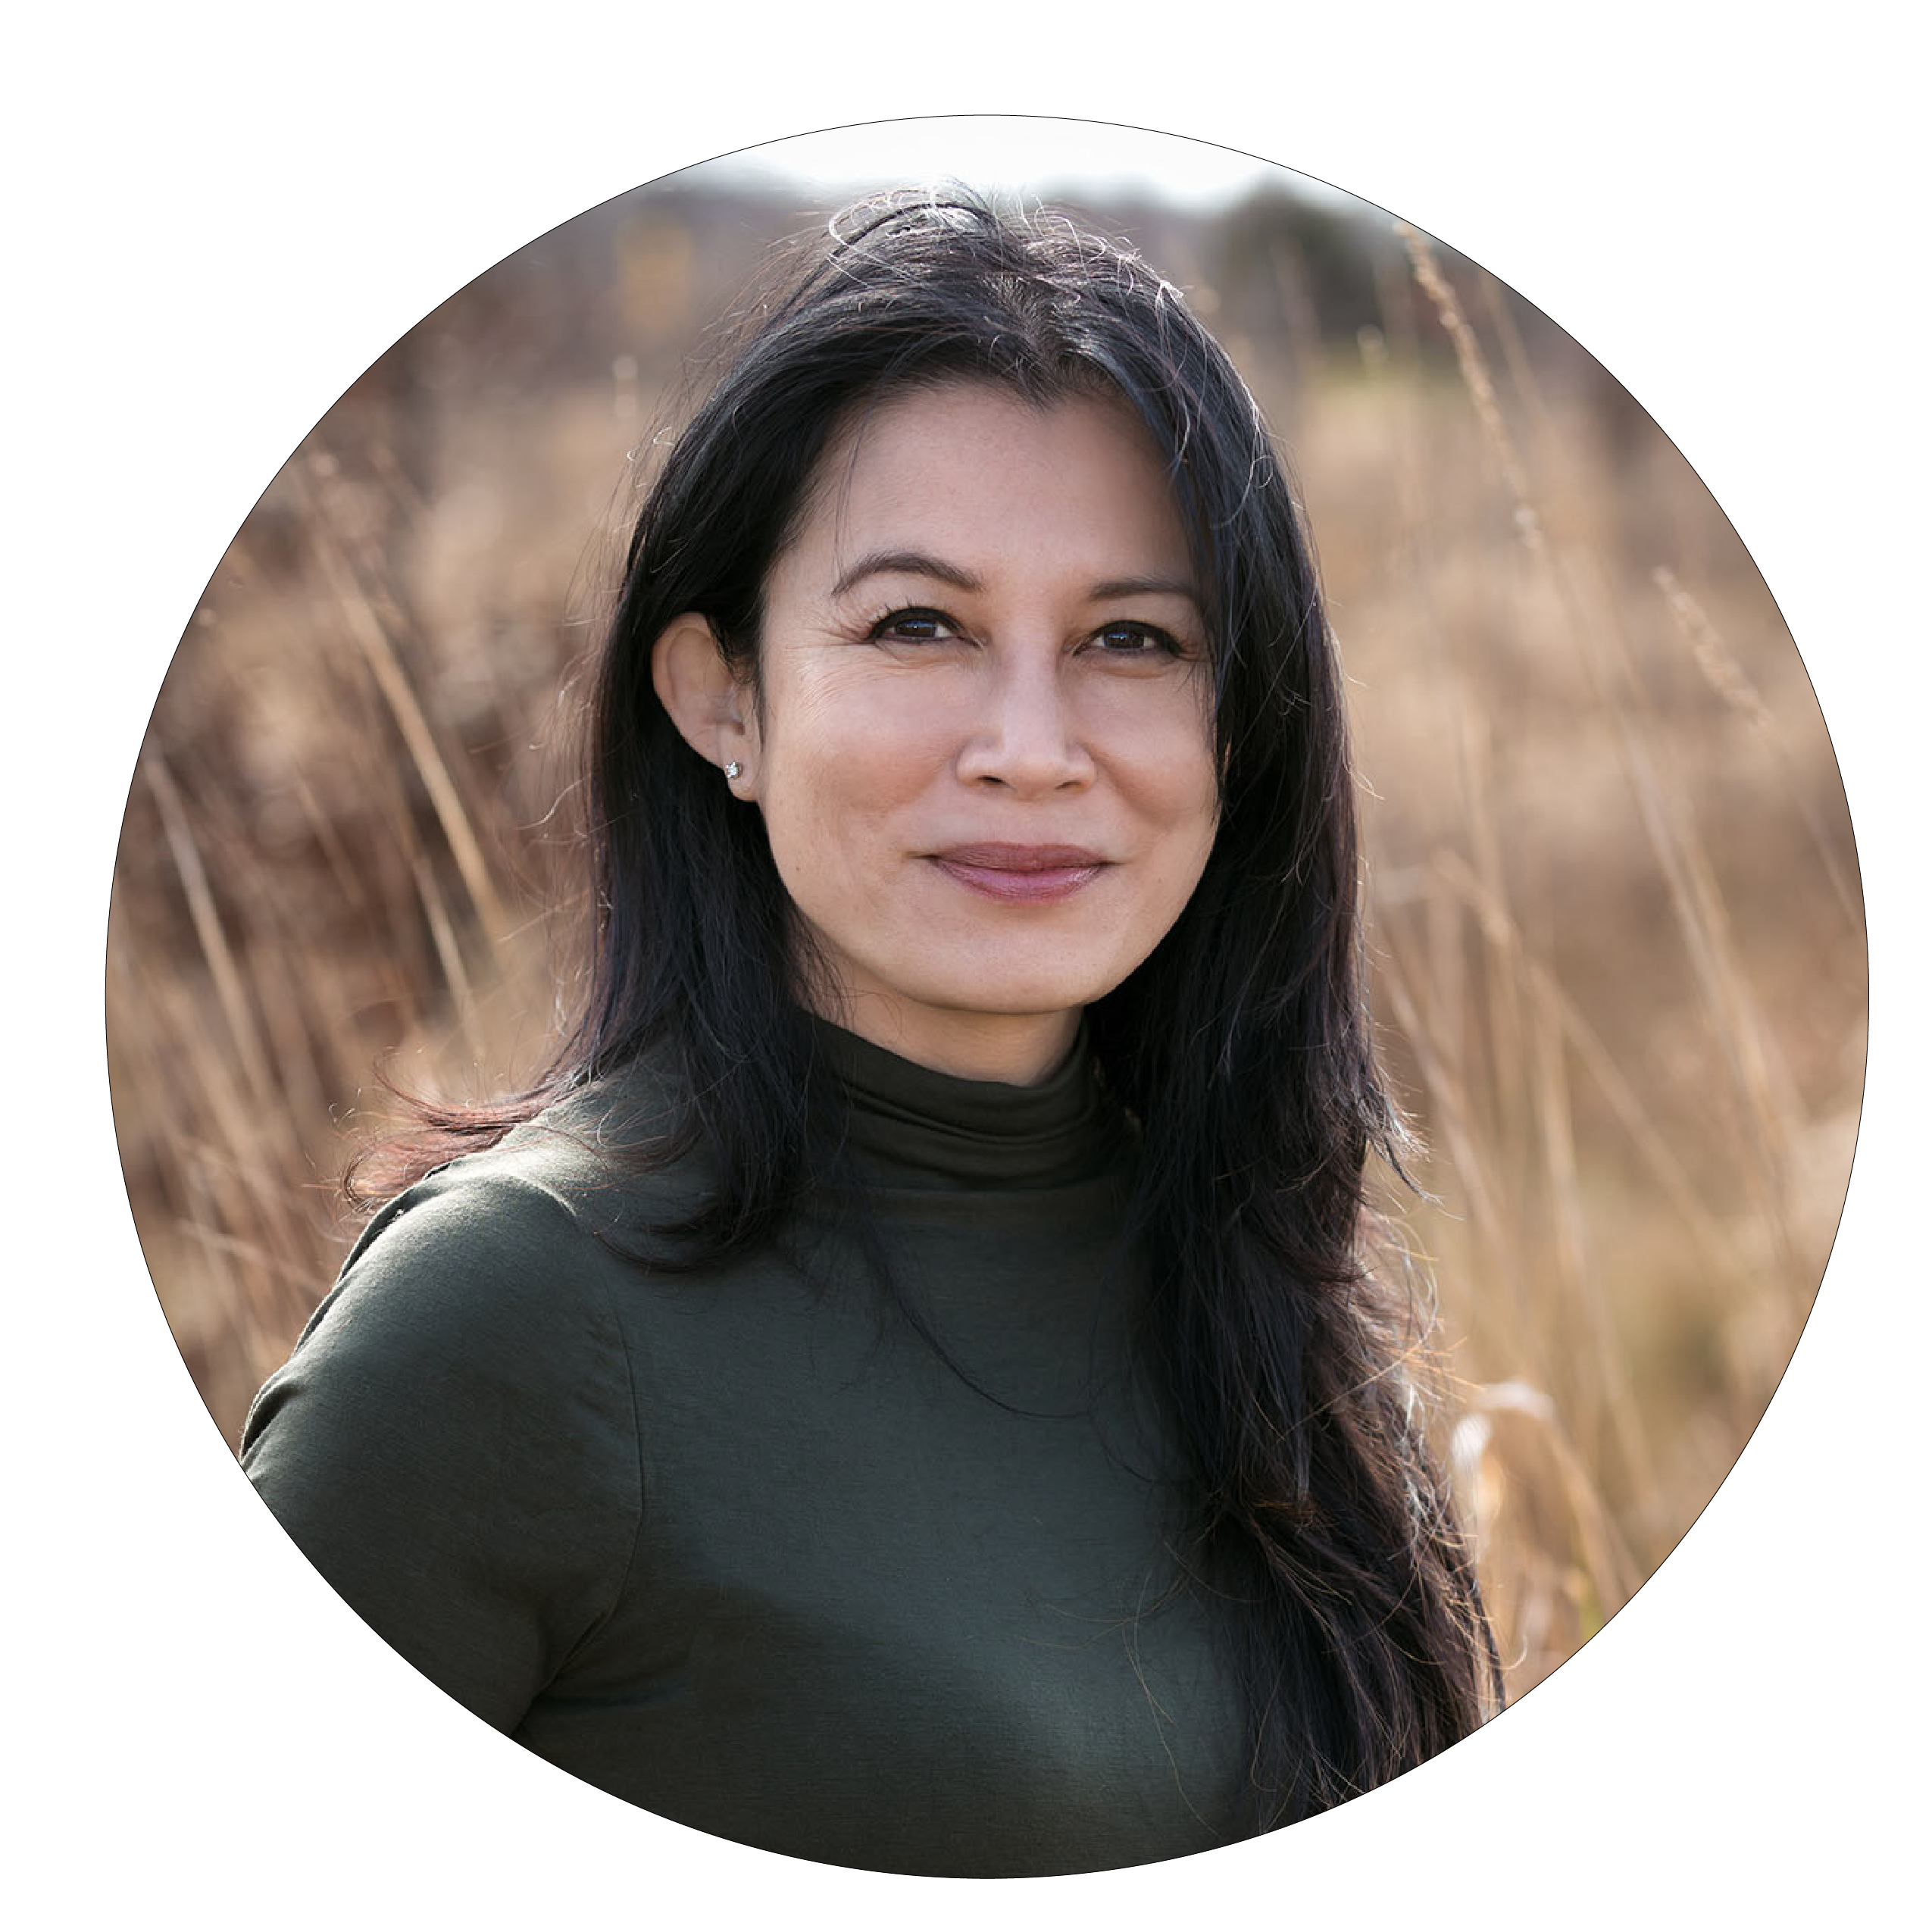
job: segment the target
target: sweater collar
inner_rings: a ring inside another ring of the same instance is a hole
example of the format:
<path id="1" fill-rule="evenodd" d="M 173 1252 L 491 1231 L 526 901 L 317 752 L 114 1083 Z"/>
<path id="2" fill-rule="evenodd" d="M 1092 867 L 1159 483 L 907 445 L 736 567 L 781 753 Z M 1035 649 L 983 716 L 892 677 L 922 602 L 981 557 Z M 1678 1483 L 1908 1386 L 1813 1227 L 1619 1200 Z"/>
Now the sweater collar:
<path id="1" fill-rule="evenodd" d="M 1044 1082 L 1030 1087 L 962 1078 L 918 1065 L 823 1019 L 811 1019 L 814 1046 L 849 1099 L 849 1143 L 874 1183 L 927 1187 L 1044 1189 L 1088 1180 L 1116 1168 L 1127 1143 L 1124 1121 L 1100 1083 L 1085 1021 L 1065 1061 Z"/>

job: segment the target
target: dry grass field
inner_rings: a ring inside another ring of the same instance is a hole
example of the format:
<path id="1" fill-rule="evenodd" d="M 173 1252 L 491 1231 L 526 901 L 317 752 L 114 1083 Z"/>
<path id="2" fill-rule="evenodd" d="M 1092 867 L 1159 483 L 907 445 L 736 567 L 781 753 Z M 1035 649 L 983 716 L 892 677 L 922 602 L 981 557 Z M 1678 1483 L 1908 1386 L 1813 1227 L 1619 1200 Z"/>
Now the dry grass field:
<path id="1" fill-rule="evenodd" d="M 1167 211 L 1094 209 L 1190 289 L 1283 432 L 1308 506 L 1355 698 L 1380 1018 L 1389 1064 L 1430 1150 L 1401 1221 L 1436 1283 L 1449 1399 L 1444 1423 L 1518 1694 L 1574 1652 L 1656 1568 L 1721 1483 L 1774 1391 L 1821 1278 L 1849 1173 L 1864 1072 L 1865 953 L 1856 860 L 1828 737 L 1773 599 L 1721 513 L 1665 439 L 1568 339 L 1472 267 L 1378 222 L 1305 224 L 1266 208 L 1198 224 Z M 571 680 L 608 587 L 608 552 L 687 374 L 682 358 L 792 211 L 691 195 L 614 205 L 492 271 L 414 331 L 316 427 L 234 539 L 183 639 L 134 774 L 114 886 L 107 994 L 116 1120 L 138 1227 L 164 1308 L 215 1423 L 232 1444 L 249 1399 L 328 1285 L 350 1233 L 334 1186 L 355 1140 L 389 1105 L 373 1069 L 430 1093 L 498 1091 L 535 1066 L 568 984 Z"/>

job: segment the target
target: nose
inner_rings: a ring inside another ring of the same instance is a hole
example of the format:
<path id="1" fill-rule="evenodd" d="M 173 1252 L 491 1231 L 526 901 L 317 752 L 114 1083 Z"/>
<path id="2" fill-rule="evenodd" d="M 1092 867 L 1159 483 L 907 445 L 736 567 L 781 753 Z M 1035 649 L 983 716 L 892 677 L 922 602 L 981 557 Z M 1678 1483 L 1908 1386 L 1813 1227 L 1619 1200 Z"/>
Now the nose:
<path id="1" fill-rule="evenodd" d="M 1020 796 L 1037 797 L 1092 783 L 1096 766 L 1065 689 L 1058 649 L 988 652 L 978 699 L 978 711 L 955 762 L 958 777 L 968 785 L 1002 787 Z"/>

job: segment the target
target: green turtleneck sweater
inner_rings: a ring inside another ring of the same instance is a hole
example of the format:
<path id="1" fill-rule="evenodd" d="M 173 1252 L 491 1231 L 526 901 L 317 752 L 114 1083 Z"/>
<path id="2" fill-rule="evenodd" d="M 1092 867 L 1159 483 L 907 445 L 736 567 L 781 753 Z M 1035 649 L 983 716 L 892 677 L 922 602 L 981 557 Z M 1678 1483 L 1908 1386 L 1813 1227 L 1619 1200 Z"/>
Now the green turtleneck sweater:
<path id="1" fill-rule="evenodd" d="M 803 1859 L 902 1872 L 967 1876 L 1041 1875 L 1140 1863 L 1208 1849 L 1228 1834 L 1240 1779 L 1240 1721 L 1203 1614 L 1166 1554 L 1175 1513 L 1158 1437 L 1128 1396 L 1124 1372 L 1136 1277 L 1120 1252 L 1134 1140 L 1080 1054 L 1045 1086 L 1025 1089 L 946 1077 L 824 1026 L 818 1036 L 851 1098 L 850 1140 L 897 1285 L 955 1366 L 886 1301 L 860 1259 L 850 1225 L 809 1199 L 767 1249 L 709 1272 L 653 1273 L 611 1245 L 696 1198 L 703 1156 L 641 1178 L 617 1170 L 599 1148 L 664 1125 L 663 1088 L 642 1071 L 573 1098 L 490 1151 L 439 1170 L 380 1214 L 246 1423 L 242 1462 L 264 1499 L 325 1578 L 403 1655 L 461 1703 L 564 1770 L 667 1818 Z"/>

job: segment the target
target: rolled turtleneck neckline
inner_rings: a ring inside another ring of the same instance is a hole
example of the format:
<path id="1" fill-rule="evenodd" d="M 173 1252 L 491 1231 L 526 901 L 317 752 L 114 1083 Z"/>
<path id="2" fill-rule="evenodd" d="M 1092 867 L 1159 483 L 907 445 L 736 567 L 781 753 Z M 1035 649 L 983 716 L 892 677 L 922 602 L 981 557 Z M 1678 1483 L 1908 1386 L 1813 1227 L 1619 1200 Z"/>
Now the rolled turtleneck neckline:
<path id="1" fill-rule="evenodd" d="M 1100 1084 L 1084 1020 L 1068 1057 L 1045 1081 L 1029 1086 L 961 1077 L 923 1067 L 815 1015 L 810 1019 L 816 1049 L 849 1097 L 849 1141 L 876 1183 L 1030 1190 L 1089 1180 L 1117 1168 L 1127 1134 L 1125 1121 Z"/>

